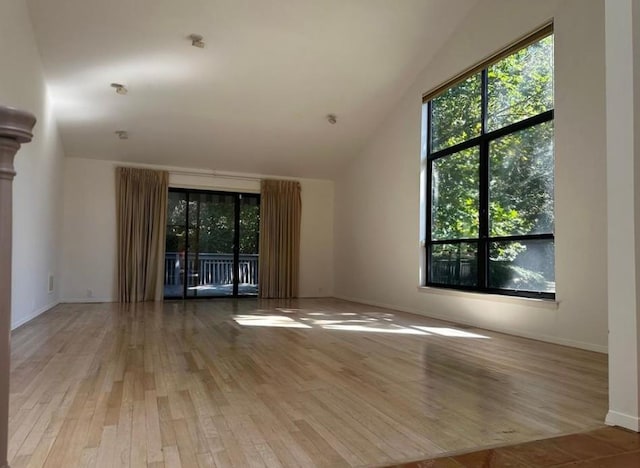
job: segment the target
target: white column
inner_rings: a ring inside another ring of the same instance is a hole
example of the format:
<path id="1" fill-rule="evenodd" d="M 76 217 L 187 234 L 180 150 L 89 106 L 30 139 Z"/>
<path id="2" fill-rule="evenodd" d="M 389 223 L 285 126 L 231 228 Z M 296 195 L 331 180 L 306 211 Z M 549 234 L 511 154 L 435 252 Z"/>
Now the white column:
<path id="1" fill-rule="evenodd" d="M 31 131 L 36 121 L 35 117 L 30 114 L 10 108 L 0 106 L 0 468 L 8 468 L 7 454 L 8 450 L 8 418 L 9 396 L 10 356 L 11 305 L 12 231 L 12 185 L 15 174 L 14 165 L 14 157 L 22 144 L 31 141 L 32 136 Z"/>
<path id="2" fill-rule="evenodd" d="M 609 387 L 609 410 L 605 423 L 640 431 L 640 263 L 640 60 L 639 56 L 640 22 L 640 0 L 605 0 L 606 42 L 607 200 L 608 261 Z"/>

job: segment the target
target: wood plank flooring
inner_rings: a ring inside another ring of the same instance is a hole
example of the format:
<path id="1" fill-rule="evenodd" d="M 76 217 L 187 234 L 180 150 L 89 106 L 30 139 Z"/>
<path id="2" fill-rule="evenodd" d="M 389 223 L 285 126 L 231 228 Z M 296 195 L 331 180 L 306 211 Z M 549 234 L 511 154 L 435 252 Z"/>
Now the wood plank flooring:
<path id="1" fill-rule="evenodd" d="M 13 332 L 9 455 L 12 467 L 227 467 L 307 467 L 380 466 L 494 444 L 516 443 L 601 426 L 607 407 L 607 359 L 603 355 L 455 325 L 408 314 L 332 299 L 281 301 L 225 300 L 133 304 L 66 304 L 57 307 Z"/>

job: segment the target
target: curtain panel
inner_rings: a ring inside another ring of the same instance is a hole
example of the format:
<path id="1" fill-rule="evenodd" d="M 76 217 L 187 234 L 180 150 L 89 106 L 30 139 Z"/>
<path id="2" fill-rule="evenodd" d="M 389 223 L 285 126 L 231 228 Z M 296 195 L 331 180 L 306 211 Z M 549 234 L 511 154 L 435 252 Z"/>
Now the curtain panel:
<path id="1" fill-rule="evenodd" d="M 135 302 L 161 300 L 163 289 L 165 239 L 168 196 L 168 172 L 124 167 L 118 167 L 116 171 L 117 223 L 117 295 L 120 302 Z"/>
<path id="2" fill-rule="evenodd" d="M 261 298 L 290 298 L 298 296 L 299 277 L 300 237 L 301 211 L 301 190 L 300 183 L 296 181 L 262 180 L 261 185 L 259 266 L 259 294 Z"/>

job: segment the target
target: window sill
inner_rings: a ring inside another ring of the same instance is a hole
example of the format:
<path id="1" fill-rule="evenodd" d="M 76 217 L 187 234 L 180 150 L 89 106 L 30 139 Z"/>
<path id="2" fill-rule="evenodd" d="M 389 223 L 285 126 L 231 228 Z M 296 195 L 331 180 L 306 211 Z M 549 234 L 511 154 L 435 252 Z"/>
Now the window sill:
<path id="1" fill-rule="evenodd" d="M 559 309 L 559 301 L 551 299 L 542 299 L 503 295 L 459 290 L 429 286 L 417 286 L 419 292 L 430 294 L 437 294 L 465 298 L 483 300 L 493 302 L 509 303 L 518 305 L 548 309 Z"/>

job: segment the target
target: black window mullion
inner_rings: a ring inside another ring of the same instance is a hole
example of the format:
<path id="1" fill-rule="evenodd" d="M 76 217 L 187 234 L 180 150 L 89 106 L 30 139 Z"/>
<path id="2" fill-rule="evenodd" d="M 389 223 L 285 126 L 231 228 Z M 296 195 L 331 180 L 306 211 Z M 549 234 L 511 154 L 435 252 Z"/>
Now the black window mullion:
<path id="1" fill-rule="evenodd" d="M 552 109 L 525 119 L 497 129 L 482 136 L 488 140 L 494 140 L 505 136 L 534 126 L 543 123 L 551 121 L 554 119 L 554 110 Z"/>
<path id="2" fill-rule="evenodd" d="M 483 138 L 481 134 L 480 136 L 474 137 L 468 140 L 429 154 L 428 158 L 431 160 L 435 160 L 474 147 L 479 145 Z"/>
<path id="3" fill-rule="evenodd" d="M 542 299 L 551 300 L 555 299 L 555 293 L 533 291 L 527 290 L 506 289 L 492 288 L 488 288 L 481 292 L 489 293 L 498 294 L 506 296 L 525 297 L 525 298 Z"/>
<path id="4" fill-rule="evenodd" d="M 189 268 L 190 239 L 189 238 L 189 209 L 190 201 L 189 192 L 186 192 L 185 195 L 186 200 L 185 229 L 185 253 L 183 273 L 183 294 L 182 299 L 186 299 L 187 297 L 188 286 Z"/>
<path id="5" fill-rule="evenodd" d="M 480 147 L 480 210 L 478 257 L 478 286 L 483 289 L 488 287 L 489 281 L 489 159 L 488 154 L 489 150 L 489 146 L 488 142 L 483 142 Z"/>
<path id="6" fill-rule="evenodd" d="M 198 195 L 196 206 L 196 225 L 194 229 L 195 239 L 194 259 L 194 263 L 195 273 L 192 275 L 196 283 L 194 289 L 194 296 L 198 296 L 198 288 L 202 272 L 200 270 L 200 237 L 201 219 L 202 197 Z"/>
<path id="7" fill-rule="evenodd" d="M 481 136 L 486 135 L 487 131 L 488 103 L 488 76 L 487 69 L 483 69 L 481 73 Z"/>
<path id="8" fill-rule="evenodd" d="M 437 151 L 433 153 L 428 152 L 428 158 L 434 160 L 450 155 L 481 144 L 482 142 L 494 140 L 505 136 L 534 126 L 543 123 L 554 120 L 554 109 L 539 114 L 478 136 L 454 145 Z"/>
<path id="9" fill-rule="evenodd" d="M 235 198 L 234 213 L 235 218 L 234 221 L 234 234 L 233 257 L 233 296 L 237 298 L 239 291 L 239 262 L 240 240 L 240 207 L 242 196 L 241 194 L 236 194 Z"/>
<path id="10" fill-rule="evenodd" d="M 488 244 L 487 240 L 489 235 L 489 145 L 487 140 L 483 139 L 480 144 L 479 191 L 479 226 L 478 261 L 478 288 L 486 288 L 488 285 Z M 481 122 L 482 130 L 481 135 L 485 136 L 486 128 L 488 101 L 488 83 L 487 70 L 482 70 L 481 91 Z"/>
<path id="11" fill-rule="evenodd" d="M 512 242 L 532 240 L 554 240 L 554 233 L 546 233 L 544 234 L 529 234 L 519 235 L 501 236 L 489 237 L 489 242 Z"/>

